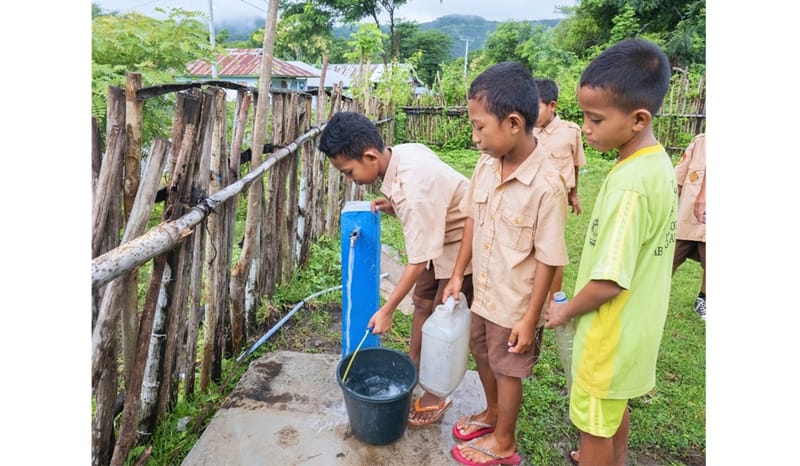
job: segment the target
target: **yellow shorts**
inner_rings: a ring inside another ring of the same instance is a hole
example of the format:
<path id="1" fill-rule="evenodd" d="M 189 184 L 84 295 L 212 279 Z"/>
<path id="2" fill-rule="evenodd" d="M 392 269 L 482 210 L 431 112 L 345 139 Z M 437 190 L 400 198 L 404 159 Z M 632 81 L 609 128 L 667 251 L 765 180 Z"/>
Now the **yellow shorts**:
<path id="1" fill-rule="evenodd" d="M 604 399 L 596 398 L 580 388 L 577 384 L 573 383 L 571 387 L 569 416 L 574 425 L 580 430 L 597 437 L 610 438 L 616 433 L 621 423 L 627 405 L 628 399 Z"/>

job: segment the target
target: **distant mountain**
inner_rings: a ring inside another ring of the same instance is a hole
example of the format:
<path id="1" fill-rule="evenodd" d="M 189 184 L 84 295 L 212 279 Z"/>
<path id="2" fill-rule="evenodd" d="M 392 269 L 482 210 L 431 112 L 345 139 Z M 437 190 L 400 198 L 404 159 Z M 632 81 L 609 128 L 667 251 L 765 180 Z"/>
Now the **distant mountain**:
<path id="1" fill-rule="evenodd" d="M 453 58 L 464 55 L 467 39 L 469 42 L 469 50 L 473 51 L 482 48 L 488 36 L 493 33 L 501 22 L 488 20 L 480 16 L 470 15 L 453 14 L 440 17 L 431 22 L 419 23 L 420 30 L 439 30 L 453 39 L 453 44 L 450 53 Z M 357 26 L 351 25 L 334 28 L 334 35 L 338 37 L 347 37 L 353 32 L 357 30 Z M 547 27 L 553 27 L 559 23 L 559 19 L 532 20 L 531 24 L 541 24 Z M 384 26 L 384 32 L 388 32 L 388 28 Z"/>
<path id="2" fill-rule="evenodd" d="M 439 30 L 453 39 L 453 44 L 450 53 L 453 58 L 463 56 L 465 49 L 465 42 L 469 40 L 469 50 L 473 51 L 482 48 L 488 36 L 495 31 L 500 21 L 491 21 L 475 15 L 468 15 L 454 14 L 440 17 L 431 22 L 419 23 L 420 30 Z M 246 40 L 250 38 L 253 32 L 264 26 L 264 19 L 257 16 L 231 21 L 233 20 L 215 22 L 215 27 L 218 32 L 225 28 L 228 32 L 230 40 Z M 333 28 L 333 32 L 335 37 L 348 37 L 357 30 L 358 25 L 346 25 Z M 549 19 L 545 20 L 532 20 L 531 24 L 541 24 L 547 27 L 552 27 L 558 24 L 559 19 Z M 384 32 L 388 32 L 388 27 L 384 25 Z"/>
<path id="3" fill-rule="evenodd" d="M 230 19 L 219 21 L 215 21 L 214 25 L 217 32 L 221 31 L 224 29 L 228 31 L 229 35 L 229 40 L 249 40 L 253 33 L 260 28 L 264 27 L 265 21 L 264 17 L 252 16 L 245 18 Z"/>

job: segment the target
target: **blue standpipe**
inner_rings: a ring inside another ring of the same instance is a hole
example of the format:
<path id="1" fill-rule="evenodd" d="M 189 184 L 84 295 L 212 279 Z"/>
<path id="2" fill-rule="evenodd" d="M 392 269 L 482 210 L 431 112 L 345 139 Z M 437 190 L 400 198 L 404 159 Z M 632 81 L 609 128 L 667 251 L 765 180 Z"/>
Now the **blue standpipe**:
<path id="1" fill-rule="evenodd" d="M 348 201 L 342 210 L 340 220 L 342 268 L 342 358 L 354 351 L 364 336 L 369 320 L 380 305 L 379 297 L 380 275 L 380 212 L 374 213 L 370 210 L 370 201 Z M 361 348 L 380 347 L 380 336 L 369 333 Z"/>

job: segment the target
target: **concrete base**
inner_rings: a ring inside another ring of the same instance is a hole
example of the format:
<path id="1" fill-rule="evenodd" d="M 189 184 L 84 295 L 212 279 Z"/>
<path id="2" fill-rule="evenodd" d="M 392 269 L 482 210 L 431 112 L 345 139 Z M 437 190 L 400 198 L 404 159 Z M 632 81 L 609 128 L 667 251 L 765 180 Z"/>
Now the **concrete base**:
<path id="1" fill-rule="evenodd" d="M 452 395 L 453 403 L 440 421 L 425 427 L 409 426 L 403 437 L 389 445 L 375 446 L 364 443 L 352 435 L 341 389 L 337 384 L 335 370 L 341 355 L 301 353 L 282 351 L 267 355 L 252 361 L 246 373 L 224 403 L 182 464 L 186 466 L 201 465 L 224 466 L 303 465 L 311 466 L 344 465 L 448 465 L 457 464 L 449 452 L 456 441 L 450 429 L 459 417 L 485 409 L 484 395 L 476 372 L 468 370 L 464 379 Z"/>

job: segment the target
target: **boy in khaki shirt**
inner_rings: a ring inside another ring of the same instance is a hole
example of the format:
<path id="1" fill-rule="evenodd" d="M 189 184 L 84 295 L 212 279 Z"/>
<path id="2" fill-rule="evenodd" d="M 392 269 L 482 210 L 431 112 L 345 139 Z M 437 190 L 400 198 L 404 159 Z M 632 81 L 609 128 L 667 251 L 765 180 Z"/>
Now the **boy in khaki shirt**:
<path id="1" fill-rule="evenodd" d="M 537 139 L 537 143 L 543 147 L 559 170 L 566 184 L 568 204 L 576 215 L 580 215 L 582 211 L 578 194 L 578 186 L 579 168 L 586 164 L 580 126 L 572 122 L 563 120 L 556 114 L 558 95 L 558 88 L 555 82 L 549 79 L 536 79 L 536 83 L 539 94 L 539 114 L 534 131 L 534 135 Z M 557 267 L 550 290 L 551 296 L 562 289 L 563 275 L 563 267 Z"/>
<path id="2" fill-rule="evenodd" d="M 452 273 L 462 237 L 466 216 L 458 209 L 469 182 L 467 178 L 445 163 L 429 148 L 421 144 L 402 144 L 385 148 L 382 138 L 372 122 L 363 115 L 351 112 L 339 112 L 328 122 L 320 138 L 320 150 L 328 156 L 330 163 L 358 184 L 370 184 L 381 179 L 381 193 L 387 197 L 371 201 L 372 210 L 397 215 L 402 225 L 407 261 L 398 283 L 384 305 L 377 310 L 368 322 L 373 334 L 383 334 L 391 328 L 393 314 L 404 297 L 414 288 L 413 300 L 414 308 L 409 356 L 418 368 L 420 362 L 422 326 L 433 311 L 435 303 L 442 301 L 443 289 Z M 409 424 L 416 426 L 428 425 L 439 420 L 452 403 L 450 397 L 442 398 L 424 391 L 415 401 L 409 413 Z M 467 263 L 464 293 L 469 304 L 472 299 L 471 267 Z"/>
<path id="3" fill-rule="evenodd" d="M 474 288 L 470 346 L 483 388 L 487 405 L 483 411 L 461 418 L 453 427 L 453 436 L 466 442 L 452 447 L 451 454 L 462 464 L 521 464 L 515 436 L 516 423 L 522 398 L 522 379 L 530 376 L 538 355 L 539 345 L 537 328 L 543 324 L 541 317 L 555 268 L 568 263 L 564 235 L 566 217 L 566 190 L 557 169 L 542 148 L 538 146 L 532 130 L 538 115 L 538 94 L 534 80 L 527 68 L 516 62 L 503 62 L 488 68 L 472 82 L 469 92 L 468 110 L 473 142 L 483 152 L 476 165 L 461 207 L 467 214 L 463 239 L 452 276 L 442 297 L 458 296 L 467 264 L 472 260 Z"/>
<path id="4" fill-rule="evenodd" d="M 679 191 L 678 223 L 676 237 L 675 253 L 672 273 L 688 258 L 700 262 L 703 272 L 700 291 L 695 301 L 694 308 L 702 320 L 706 320 L 706 299 L 705 252 L 706 248 L 705 201 L 706 143 L 705 132 L 694 137 L 684 152 L 679 163 L 675 168 L 675 173 L 678 181 Z"/>

